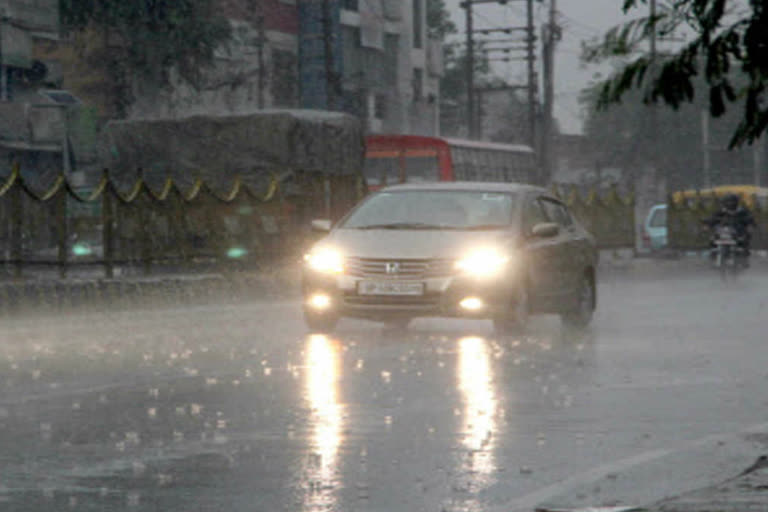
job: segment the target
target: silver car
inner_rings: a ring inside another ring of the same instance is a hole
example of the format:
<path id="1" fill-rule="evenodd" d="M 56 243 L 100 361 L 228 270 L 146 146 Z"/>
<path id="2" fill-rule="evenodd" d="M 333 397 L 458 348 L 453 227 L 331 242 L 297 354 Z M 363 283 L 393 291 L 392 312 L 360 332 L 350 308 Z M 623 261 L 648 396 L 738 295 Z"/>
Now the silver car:
<path id="1" fill-rule="evenodd" d="M 543 188 L 519 184 L 442 182 L 387 187 L 369 196 L 332 228 L 329 221 L 313 220 L 315 230 L 330 231 L 305 254 L 303 281 L 304 315 L 308 327 L 315 332 L 332 330 L 341 317 L 359 317 L 404 326 L 414 317 L 432 316 L 492 319 L 498 332 L 509 332 L 523 328 L 530 314 L 558 313 L 566 324 L 583 327 L 590 322 L 596 306 L 596 270 L 597 254 L 594 239 L 572 216 L 565 205 Z"/>

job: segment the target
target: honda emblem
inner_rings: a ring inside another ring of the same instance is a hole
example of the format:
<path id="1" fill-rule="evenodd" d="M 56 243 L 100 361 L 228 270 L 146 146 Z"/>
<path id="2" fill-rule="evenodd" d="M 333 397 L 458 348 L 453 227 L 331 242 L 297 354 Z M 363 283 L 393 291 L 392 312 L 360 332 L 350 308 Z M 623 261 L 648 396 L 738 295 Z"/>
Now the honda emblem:
<path id="1" fill-rule="evenodd" d="M 396 274 L 400 272 L 400 263 L 396 262 L 388 262 L 385 266 L 385 270 L 387 274 Z"/>

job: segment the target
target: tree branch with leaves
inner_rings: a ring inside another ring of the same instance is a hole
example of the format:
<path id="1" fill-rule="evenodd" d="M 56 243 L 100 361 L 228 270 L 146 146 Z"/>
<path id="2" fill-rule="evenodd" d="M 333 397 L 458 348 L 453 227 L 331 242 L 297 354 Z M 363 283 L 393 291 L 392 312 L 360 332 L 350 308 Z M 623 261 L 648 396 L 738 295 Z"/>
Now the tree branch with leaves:
<path id="1" fill-rule="evenodd" d="M 741 120 L 731 137 L 730 148 L 756 141 L 768 126 L 768 104 L 765 99 L 768 76 L 768 3 L 764 0 L 750 0 L 746 3 L 738 0 L 670 0 L 661 4 L 656 17 L 642 16 L 609 31 L 599 40 L 584 45 L 584 61 L 595 62 L 617 58 L 625 61 L 621 68 L 610 78 L 600 84 L 598 106 L 602 108 L 621 101 L 631 89 L 643 89 L 642 100 L 646 103 L 664 103 L 674 108 L 694 100 L 696 79 L 704 79 L 710 113 L 715 117 L 721 117 L 727 109 L 741 109 Z M 660 55 L 654 60 L 639 48 L 654 34 L 658 37 L 673 33 L 682 27 L 693 33 L 694 38 L 672 53 Z M 646 4 L 648 0 L 623 0 L 623 9 L 626 14 Z"/>
<path id="2" fill-rule="evenodd" d="M 116 85 L 115 100 L 118 104 L 116 110 L 122 112 L 130 101 L 127 82 L 133 77 L 142 77 L 166 83 L 170 68 L 176 68 L 183 77 L 194 84 L 202 67 L 212 62 L 215 48 L 230 38 L 230 27 L 226 19 L 216 14 L 213 0 L 60 0 L 60 9 L 62 21 L 67 30 L 77 33 L 92 30 L 102 33 L 107 57 L 103 63 L 103 72 L 109 74 Z"/>

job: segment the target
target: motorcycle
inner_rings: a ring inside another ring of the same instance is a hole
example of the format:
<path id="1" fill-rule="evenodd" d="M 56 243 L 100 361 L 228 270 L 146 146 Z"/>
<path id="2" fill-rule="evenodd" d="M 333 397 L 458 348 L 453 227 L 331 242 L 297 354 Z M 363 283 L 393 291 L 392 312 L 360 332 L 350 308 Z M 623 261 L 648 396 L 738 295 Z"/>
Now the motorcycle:
<path id="1" fill-rule="evenodd" d="M 712 246 L 711 260 L 714 267 L 719 270 L 722 278 L 726 279 L 730 276 L 734 276 L 740 271 L 746 268 L 748 255 L 744 245 L 744 237 L 738 235 L 737 231 L 731 226 L 727 225 L 719 225 L 715 227 L 711 242 Z"/>

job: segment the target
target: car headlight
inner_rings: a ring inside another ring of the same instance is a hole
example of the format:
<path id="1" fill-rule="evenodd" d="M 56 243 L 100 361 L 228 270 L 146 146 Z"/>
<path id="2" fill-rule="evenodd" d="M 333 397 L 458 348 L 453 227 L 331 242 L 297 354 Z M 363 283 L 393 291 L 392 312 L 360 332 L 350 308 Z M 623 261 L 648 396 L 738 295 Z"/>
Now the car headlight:
<path id="1" fill-rule="evenodd" d="M 313 251 L 305 255 L 305 261 L 309 268 L 319 273 L 334 274 L 339 274 L 343 272 L 343 258 L 340 252 L 336 250 L 328 248 L 321 248 Z"/>
<path id="2" fill-rule="evenodd" d="M 509 256 L 493 248 L 479 249 L 472 251 L 456 262 L 455 267 L 459 270 L 468 274 L 479 277 L 489 277 L 497 275 L 503 271 L 509 261 Z"/>

